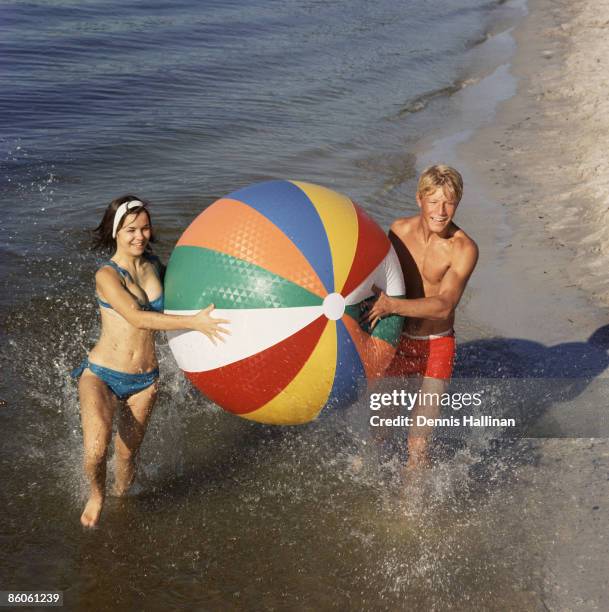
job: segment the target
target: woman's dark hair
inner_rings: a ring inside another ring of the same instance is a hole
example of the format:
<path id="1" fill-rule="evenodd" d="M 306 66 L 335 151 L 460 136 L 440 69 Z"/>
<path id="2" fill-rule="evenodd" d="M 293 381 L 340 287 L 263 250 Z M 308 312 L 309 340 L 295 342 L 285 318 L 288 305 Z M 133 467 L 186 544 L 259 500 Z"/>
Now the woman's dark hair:
<path id="1" fill-rule="evenodd" d="M 144 205 L 132 208 L 123 217 L 119 223 L 117 231 L 121 229 L 127 216 L 130 214 L 140 215 L 138 214 L 144 211 L 147 215 L 152 229 L 152 223 L 148 207 L 148 202 L 132 194 L 128 194 L 115 199 L 109 204 L 99 225 L 93 231 L 93 249 L 109 249 L 115 246 L 117 240 L 112 237 L 114 218 L 117 210 L 121 204 L 135 200 L 141 201 Z M 151 237 L 149 242 L 155 242 L 154 232 L 151 230 Z"/>

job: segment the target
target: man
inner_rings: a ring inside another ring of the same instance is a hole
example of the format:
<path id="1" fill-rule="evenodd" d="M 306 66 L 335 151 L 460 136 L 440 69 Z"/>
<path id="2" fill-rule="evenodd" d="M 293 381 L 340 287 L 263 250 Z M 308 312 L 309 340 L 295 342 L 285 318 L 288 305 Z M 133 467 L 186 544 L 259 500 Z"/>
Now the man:
<path id="1" fill-rule="evenodd" d="M 390 297 L 374 287 L 378 297 L 367 316 L 372 327 L 385 315 L 396 314 L 407 317 L 395 357 L 387 373 L 388 377 L 421 376 L 421 394 L 441 394 L 446 392 L 452 373 L 455 349 L 454 324 L 455 310 L 477 262 L 478 250 L 476 243 L 462 230 L 453 221 L 463 190 L 463 179 L 457 170 L 445 165 L 435 165 L 426 169 L 419 178 L 416 197 L 421 212 L 416 216 L 397 219 L 391 227 L 389 236 L 399 257 L 406 284 L 406 299 Z M 407 468 L 424 467 L 429 466 L 428 443 L 432 427 L 416 425 L 418 414 L 437 419 L 440 410 L 438 402 L 426 400 L 415 405 L 412 415 L 415 425 L 409 429 Z"/>

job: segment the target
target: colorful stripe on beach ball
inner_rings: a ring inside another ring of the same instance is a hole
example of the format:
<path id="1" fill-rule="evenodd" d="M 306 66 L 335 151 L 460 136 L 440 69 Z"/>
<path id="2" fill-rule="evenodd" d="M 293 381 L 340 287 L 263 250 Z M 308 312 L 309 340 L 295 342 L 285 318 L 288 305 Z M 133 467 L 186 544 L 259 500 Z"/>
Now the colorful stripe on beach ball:
<path id="1" fill-rule="evenodd" d="M 294 181 L 272 181 L 248 186 L 217 201 L 199 215 L 179 239 L 170 259 L 165 279 L 166 313 L 193 314 L 213 302 L 215 316 L 231 320 L 227 341 L 215 347 L 201 333 L 192 331 L 171 332 L 169 343 L 179 366 L 204 394 L 226 410 L 252 420 L 274 424 L 300 424 L 314 419 L 325 406 L 345 406 L 355 400 L 360 383 L 381 376 L 393 357 L 401 329 L 401 317 L 389 317 L 380 322 L 371 335 L 358 324 L 361 302 L 372 296 L 371 286 L 375 284 L 391 295 L 404 295 L 404 282 L 397 257 L 382 229 L 346 196 L 317 185 Z"/>

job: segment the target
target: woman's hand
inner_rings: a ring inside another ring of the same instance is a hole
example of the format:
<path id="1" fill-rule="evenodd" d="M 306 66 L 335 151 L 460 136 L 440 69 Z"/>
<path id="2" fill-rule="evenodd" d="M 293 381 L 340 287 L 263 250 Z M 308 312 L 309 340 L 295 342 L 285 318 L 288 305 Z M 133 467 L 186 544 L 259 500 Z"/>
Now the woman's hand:
<path id="1" fill-rule="evenodd" d="M 225 339 L 221 334 L 225 334 L 230 335 L 230 332 L 219 325 L 223 323 L 226 324 L 230 323 L 229 320 L 210 317 L 210 313 L 214 310 L 215 306 L 211 303 L 210 305 L 193 316 L 192 328 L 206 335 L 215 346 L 216 340 L 220 340 L 224 343 Z"/>

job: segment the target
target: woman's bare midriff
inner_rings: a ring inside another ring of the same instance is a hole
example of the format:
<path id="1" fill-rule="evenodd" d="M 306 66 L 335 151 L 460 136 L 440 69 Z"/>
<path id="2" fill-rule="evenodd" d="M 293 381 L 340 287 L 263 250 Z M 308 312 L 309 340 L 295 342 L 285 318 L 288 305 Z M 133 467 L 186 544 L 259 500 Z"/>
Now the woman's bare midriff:
<path id="1" fill-rule="evenodd" d="M 120 315 L 114 311 L 109 311 L 101 308 L 101 332 L 99 340 L 89 354 L 89 361 L 98 365 L 126 373 L 137 373 L 148 372 L 158 367 L 155 346 L 155 331 L 138 329 L 131 325 Z"/>

